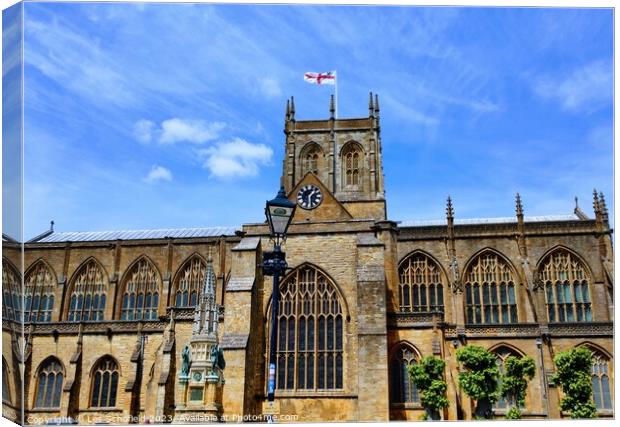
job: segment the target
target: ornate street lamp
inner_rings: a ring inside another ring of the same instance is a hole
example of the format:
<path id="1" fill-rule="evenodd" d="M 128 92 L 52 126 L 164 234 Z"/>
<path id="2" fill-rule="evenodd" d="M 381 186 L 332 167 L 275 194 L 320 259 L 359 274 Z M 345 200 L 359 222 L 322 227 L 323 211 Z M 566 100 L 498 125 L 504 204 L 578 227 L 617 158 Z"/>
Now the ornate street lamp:
<path id="1" fill-rule="evenodd" d="M 296 203 L 292 202 L 287 199 L 283 185 L 275 198 L 266 202 L 265 212 L 270 230 L 270 235 L 274 242 L 274 250 L 263 252 L 263 259 L 262 268 L 265 275 L 274 276 L 273 283 L 271 321 L 270 347 L 269 360 L 269 371 L 267 393 L 267 401 L 273 403 L 276 385 L 276 355 L 277 321 L 279 301 L 279 283 L 280 277 L 284 275 L 287 265 L 285 258 L 285 254 L 281 249 L 281 244 L 286 238 L 286 233 L 296 209 Z"/>

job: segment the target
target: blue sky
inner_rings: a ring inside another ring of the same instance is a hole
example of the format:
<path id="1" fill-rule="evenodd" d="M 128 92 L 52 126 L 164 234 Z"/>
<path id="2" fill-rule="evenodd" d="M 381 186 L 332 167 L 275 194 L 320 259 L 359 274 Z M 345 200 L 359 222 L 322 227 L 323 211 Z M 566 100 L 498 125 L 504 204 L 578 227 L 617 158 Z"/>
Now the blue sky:
<path id="1" fill-rule="evenodd" d="M 452 195 L 457 218 L 514 216 L 514 194 L 520 191 L 527 215 L 572 213 L 575 195 L 586 212 L 592 214 L 592 188 L 603 190 L 610 210 L 613 206 L 613 56 L 612 11 L 602 9 L 358 7 L 194 5 L 176 4 L 81 4 L 25 3 L 25 156 L 24 235 L 28 238 L 46 229 L 53 218 L 61 231 L 232 225 L 263 220 L 264 201 L 274 196 L 279 185 L 284 138 L 282 131 L 286 98 L 294 94 L 298 119 L 327 118 L 331 86 L 319 87 L 302 82 L 303 72 L 338 70 L 340 117 L 366 116 L 368 91 L 380 94 L 383 147 L 389 217 L 394 220 L 444 218 L 446 195 Z"/>

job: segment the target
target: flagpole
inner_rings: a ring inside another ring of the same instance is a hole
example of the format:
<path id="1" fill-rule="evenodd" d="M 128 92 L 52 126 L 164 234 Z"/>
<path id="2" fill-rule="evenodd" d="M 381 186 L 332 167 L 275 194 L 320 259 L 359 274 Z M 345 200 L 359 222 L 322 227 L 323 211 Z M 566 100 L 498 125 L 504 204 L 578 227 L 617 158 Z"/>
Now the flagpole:
<path id="1" fill-rule="evenodd" d="M 335 117 L 337 120 L 338 116 L 338 74 L 336 69 L 335 71 Z"/>

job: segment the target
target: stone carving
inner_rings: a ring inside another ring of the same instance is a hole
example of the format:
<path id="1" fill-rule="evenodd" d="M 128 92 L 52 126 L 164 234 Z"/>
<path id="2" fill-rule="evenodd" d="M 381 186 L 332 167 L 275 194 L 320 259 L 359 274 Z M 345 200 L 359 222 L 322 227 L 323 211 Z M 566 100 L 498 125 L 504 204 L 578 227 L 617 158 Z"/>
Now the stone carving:
<path id="1" fill-rule="evenodd" d="M 191 359 L 191 351 L 189 345 L 186 345 L 183 350 L 182 353 L 181 375 L 186 377 L 189 375 L 189 371 Z"/>

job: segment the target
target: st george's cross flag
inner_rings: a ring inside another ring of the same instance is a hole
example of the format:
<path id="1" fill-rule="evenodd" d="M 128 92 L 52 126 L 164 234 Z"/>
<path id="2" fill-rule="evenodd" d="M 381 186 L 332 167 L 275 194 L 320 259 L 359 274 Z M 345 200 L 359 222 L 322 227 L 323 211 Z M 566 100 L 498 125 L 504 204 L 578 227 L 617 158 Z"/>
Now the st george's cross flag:
<path id="1" fill-rule="evenodd" d="M 307 72 L 304 75 L 304 81 L 308 82 L 308 83 L 320 85 L 323 84 L 335 85 L 336 75 L 336 71 L 330 71 L 325 73 Z"/>

